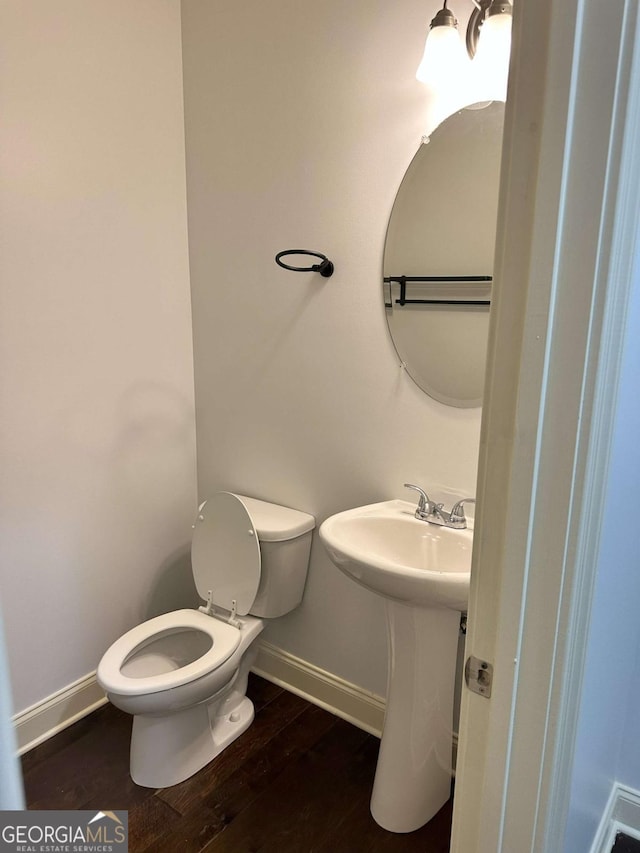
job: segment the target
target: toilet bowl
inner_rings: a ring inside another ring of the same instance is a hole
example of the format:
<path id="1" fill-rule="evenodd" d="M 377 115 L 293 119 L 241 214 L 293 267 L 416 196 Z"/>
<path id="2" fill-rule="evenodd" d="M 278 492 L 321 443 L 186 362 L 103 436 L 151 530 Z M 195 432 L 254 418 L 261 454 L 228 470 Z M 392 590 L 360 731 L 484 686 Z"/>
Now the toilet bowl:
<path id="1" fill-rule="evenodd" d="M 223 491 L 201 505 L 194 527 L 191 552 L 194 578 L 199 595 L 207 602 L 197 610 L 183 609 L 158 616 L 131 629 L 112 644 L 100 661 L 96 677 L 112 704 L 133 715 L 130 772 L 135 783 L 156 789 L 179 783 L 198 771 L 248 728 L 254 717 L 253 705 L 246 695 L 248 674 L 256 654 L 255 641 L 264 627 L 263 619 L 277 618 L 295 608 L 302 599 L 315 520 L 307 513 Z"/>

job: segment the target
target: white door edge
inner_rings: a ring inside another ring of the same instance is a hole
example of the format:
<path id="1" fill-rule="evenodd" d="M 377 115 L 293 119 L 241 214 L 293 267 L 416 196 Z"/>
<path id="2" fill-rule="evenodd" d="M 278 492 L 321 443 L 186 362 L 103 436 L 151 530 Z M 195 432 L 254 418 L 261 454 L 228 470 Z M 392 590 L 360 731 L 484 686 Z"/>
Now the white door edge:
<path id="1" fill-rule="evenodd" d="M 518 0 L 514 24 L 514 54 L 506 121 L 496 278 L 481 449 L 477 515 L 467 652 L 495 663 L 495 682 L 491 701 L 463 691 L 452 850 L 461 853 L 477 851 L 557 851 L 566 816 L 574 731 L 578 710 L 600 519 L 594 495 L 605 481 L 621 352 L 619 344 L 629 291 L 640 207 L 632 192 L 639 185 L 640 171 L 624 141 L 637 131 L 640 114 L 640 87 L 631 74 L 632 59 L 639 54 L 635 2 L 600 5 L 577 0 Z M 595 222 L 585 222 L 585 211 L 600 213 Z"/>

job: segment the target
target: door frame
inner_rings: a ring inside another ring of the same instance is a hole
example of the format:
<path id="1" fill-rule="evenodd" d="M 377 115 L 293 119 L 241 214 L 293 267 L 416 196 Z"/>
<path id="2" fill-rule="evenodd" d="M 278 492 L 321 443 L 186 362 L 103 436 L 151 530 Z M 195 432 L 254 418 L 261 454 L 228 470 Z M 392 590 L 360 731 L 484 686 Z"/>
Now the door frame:
<path id="1" fill-rule="evenodd" d="M 455 853 L 557 851 L 566 825 L 574 747 L 599 542 L 602 503 L 615 417 L 616 395 L 640 214 L 636 189 L 640 182 L 640 158 L 633 156 L 633 140 L 640 138 L 640 73 L 636 69 L 640 55 L 636 0 L 595 3 L 585 0 L 515 0 L 513 48 L 506 115 L 493 300 L 480 451 L 477 510 L 466 652 L 494 664 L 493 694 L 489 700 L 463 689 L 451 850 Z"/>

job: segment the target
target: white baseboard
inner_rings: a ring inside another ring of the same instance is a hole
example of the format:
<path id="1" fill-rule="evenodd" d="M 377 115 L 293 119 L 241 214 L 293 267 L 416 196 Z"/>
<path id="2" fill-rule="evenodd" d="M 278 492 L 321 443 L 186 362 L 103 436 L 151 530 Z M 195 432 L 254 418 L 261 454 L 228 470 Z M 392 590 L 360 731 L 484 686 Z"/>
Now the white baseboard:
<path id="1" fill-rule="evenodd" d="M 264 641 L 258 644 L 258 656 L 252 668 L 255 673 L 366 731 L 380 738 L 384 719 L 385 702 L 383 698 Z M 95 671 L 14 716 L 13 720 L 19 755 L 23 754 L 79 720 L 107 702 L 106 696 L 96 681 Z M 454 756 L 457 743 L 457 735 L 453 734 Z"/>
<path id="2" fill-rule="evenodd" d="M 613 785 L 611 793 L 593 842 L 590 853 L 610 853 L 613 846 L 618 832 L 622 832 L 631 837 L 640 840 L 640 792 L 617 783 Z"/>
<path id="3" fill-rule="evenodd" d="M 384 717 L 385 701 L 381 698 L 263 641 L 259 646 L 257 661 L 253 669 L 259 675 L 329 711 L 374 735 L 380 736 Z M 27 752 L 106 703 L 106 697 L 93 672 L 19 713 L 13 718 L 19 755 Z"/>
<path id="4" fill-rule="evenodd" d="M 266 642 L 262 641 L 258 645 L 258 657 L 252 669 L 256 674 L 321 707 L 364 730 L 379 737 L 381 733 L 384 718 L 385 704 L 384 699 Z"/>
<path id="5" fill-rule="evenodd" d="M 50 696 L 17 714 L 13 717 L 19 756 L 61 731 L 107 702 L 106 696 L 96 680 L 94 671 Z"/>

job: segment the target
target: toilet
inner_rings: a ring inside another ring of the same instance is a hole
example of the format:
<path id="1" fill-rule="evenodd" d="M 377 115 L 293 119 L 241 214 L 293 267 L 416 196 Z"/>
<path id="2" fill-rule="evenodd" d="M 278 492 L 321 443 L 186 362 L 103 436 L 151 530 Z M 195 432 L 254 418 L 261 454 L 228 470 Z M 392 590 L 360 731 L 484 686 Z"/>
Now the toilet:
<path id="1" fill-rule="evenodd" d="M 97 669 L 97 680 L 115 706 L 133 715 L 130 761 L 131 778 L 139 785 L 154 788 L 173 786 L 196 773 L 249 727 L 254 717 L 253 703 L 246 695 L 248 672 L 256 657 L 255 641 L 264 627 L 263 619 L 277 618 L 294 609 L 302 601 L 315 519 L 306 513 L 229 492 L 219 492 L 200 506 L 193 533 L 191 552 L 193 573 L 197 591 L 206 604 L 197 610 L 181 609 L 145 621 L 116 640 L 103 656 Z"/>

